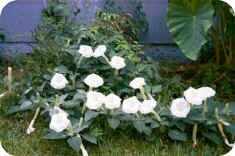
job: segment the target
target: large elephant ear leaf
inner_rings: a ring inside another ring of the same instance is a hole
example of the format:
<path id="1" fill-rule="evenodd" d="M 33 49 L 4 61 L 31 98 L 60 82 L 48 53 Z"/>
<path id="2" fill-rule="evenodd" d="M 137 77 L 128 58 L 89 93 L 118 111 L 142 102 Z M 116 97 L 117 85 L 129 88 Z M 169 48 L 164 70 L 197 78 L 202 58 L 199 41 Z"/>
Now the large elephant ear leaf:
<path id="1" fill-rule="evenodd" d="M 193 60 L 197 60 L 201 49 L 202 47 L 207 41 L 206 36 L 207 38 L 207 33 L 209 29 L 212 25 L 213 23 L 213 19 L 214 9 L 211 3 L 207 0 L 170 0 L 169 5 L 167 13 L 167 24 L 170 31 L 175 41 L 181 50 L 189 59 Z"/>

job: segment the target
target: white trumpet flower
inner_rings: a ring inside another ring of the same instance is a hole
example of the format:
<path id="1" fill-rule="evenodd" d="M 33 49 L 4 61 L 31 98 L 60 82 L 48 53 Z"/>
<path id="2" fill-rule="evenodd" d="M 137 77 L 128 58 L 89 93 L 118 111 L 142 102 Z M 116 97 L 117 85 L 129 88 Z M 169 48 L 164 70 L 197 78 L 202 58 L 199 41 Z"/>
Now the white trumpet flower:
<path id="1" fill-rule="evenodd" d="M 0 156 L 14 156 L 6 152 L 1 143 L 0 141 Z"/>
<path id="2" fill-rule="evenodd" d="M 209 87 L 202 87 L 197 89 L 201 97 L 202 98 L 204 99 L 202 100 L 207 100 L 205 99 L 215 96 L 216 92 L 215 90 Z"/>
<path id="3" fill-rule="evenodd" d="M 235 1 L 233 0 L 220 0 L 226 3 L 231 6 L 235 14 Z"/>
<path id="4" fill-rule="evenodd" d="M 152 100 L 144 100 L 140 106 L 139 111 L 143 114 L 148 114 L 154 111 L 155 106 L 156 108 L 157 102 L 155 100 L 151 99 Z"/>
<path id="5" fill-rule="evenodd" d="M 85 45 L 80 45 L 80 47 L 78 51 L 82 56 L 83 57 L 88 58 L 93 57 L 93 51 L 91 46 Z"/>
<path id="6" fill-rule="evenodd" d="M 95 50 L 93 54 L 93 56 L 96 58 L 104 56 L 103 57 L 105 56 L 105 51 L 106 53 L 107 47 L 104 45 L 99 45 Z"/>
<path id="7" fill-rule="evenodd" d="M 143 88 L 143 87 L 146 83 L 145 84 L 145 79 L 141 77 L 138 77 L 134 79 L 129 83 L 129 86 L 133 88 L 134 89 L 139 89 Z"/>
<path id="8" fill-rule="evenodd" d="M 108 63 L 112 66 L 111 67 L 117 70 L 119 70 L 125 67 L 126 66 L 125 59 L 122 57 L 118 56 L 114 56 L 110 59 L 112 60 Z"/>
<path id="9" fill-rule="evenodd" d="M 232 149 L 227 153 L 221 156 L 235 156 L 235 145 L 233 145 Z"/>
<path id="10" fill-rule="evenodd" d="M 99 92 L 93 91 L 89 91 L 87 94 L 87 100 L 85 104 L 87 108 L 91 109 L 92 110 L 97 110 L 101 107 L 105 100 L 105 95 Z"/>
<path id="11" fill-rule="evenodd" d="M 198 90 L 192 87 L 188 88 L 185 92 L 184 90 L 184 96 L 187 101 L 188 102 L 192 104 L 193 105 L 200 105 L 202 104 L 204 99 L 201 97 L 201 95 Z"/>
<path id="12" fill-rule="evenodd" d="M 68 83 L 69 83 L 65 76 L 62 74 L 56 73 L 52 78 L 50 82 L 50 84 L 54 89 L 58 89 L 59 90 L 65 88 Z"/>
<path id="13" fill-rule="evenodd" d="M 1 0 L 0 3 L 0 15 L 1 15 L 4 8 L 5 7 L 10 3 L 16 0 Z"/>
<path id="14" fill-rule="evenodd" d="M 122 111 L 128 114 L 134 114 L 138 112 L 140 107 L 141 103 L 137 98 L 138 97 L 134 96 L 132 97 L 131 97 L 127 99 L 126 98 L 123 102 L 122 110 L 124 110 Z"/>
<path id="15" fill-rule="evenodd" d="M 80 47 L 78 51 L 82 56 L 83 57 L 87 58 L 94 57 L 96 58 L 101 57 L 105 57 L 105 53 L 107 49 L 108 48 L 104 45 L 98 45 L 96 49 L 93 51 L 92 47 L 87 45 L 80 45 Z"/>
<path id="16" fill-rule="evenodd" d="M 88 75 L 84 80 L 84 83 L 87 85 L 92 88 L 97 88 L 103 85 L 104 81 L 103 82 L 103 78 L 98 75 L 93 73 L 93 74 Z"/>
<path id="17" fill-rule="evenodd" d="M 5 96 L 4 92 L 3 94 L 0 94 L 0 99 L 1 99 Z"/>
<path id="18" fill-rule="evenodd" d="M 118 96 L 112 93 L 108 95 L 107 95 L 104 101 L 105 105 L 106 108 L 109 109 L 115 109 L 120 107 L 121 103 L 121 98 Z"/>
<path id="19" fill-rule="evenodd" d="M 68 113 L 58 107 L 53 108 L 55 109 L 50 110 L 50 112 L 51 120 L 49 125 L 50 129 L 51 129 L 58 133 L 63 131 L 64 130 L 69 126 L 70 122 L 70 120 L 68 118 Z"/>
<path id="20" fill-rule="evenodd" d="M 190 104 L 183 98 L 176 98 L 178 99 L 174 99 L 172 102 L 170 109 L 172 115 L 178 118 L 186 118 L 190 111 Z"/>

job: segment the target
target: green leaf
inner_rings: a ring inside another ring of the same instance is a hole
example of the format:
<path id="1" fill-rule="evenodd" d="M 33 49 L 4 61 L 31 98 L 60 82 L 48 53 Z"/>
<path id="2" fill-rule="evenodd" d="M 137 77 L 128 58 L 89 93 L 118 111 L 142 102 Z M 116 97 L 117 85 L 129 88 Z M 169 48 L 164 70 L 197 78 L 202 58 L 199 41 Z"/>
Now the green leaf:
<path id="1" fill-rule="evenodd" d="M 233 134 L 231 135 L 235 135 L 235 124 L 231 124 L 228 126 L 226 126 L 226 130 L 227 132 Z"/>
<path id="2" fill-rule="evenodd" d="M 186 125 L 181 121 L 182 122 L 177 122 L 175 125 L 179 130 L 184 131 L 185 131 L 186 127 Z"/>
<path id="3" fill-rule="evenodd" d="M 234 115 L 235 115 L 235 102 L 230 103 L 228 104 L 229 106 L 229 114 Z"/>
<path id="4" fill-rule="evenodd" d="M 219 145 L 223 140 L 222 141 L 221 137 L 218 136 L 218 134 L 211 132 L 202 132 L 202 135 L 214 143 Z"/>
<path id="5" fill-rule="evenodd" d="M 197 122 L 201 123 L 206 121 L 206 119 L 203 115 L 202 117 L 202 109 L 194 108 L 195 109 L 191 109 L 191 111 L 187 119 L 185 120 L 190 120 L 194 122 L 196 122 L 199 123 Z"/>
<path id="6" fill-rule="evenodd" d="M 86 94 L 87 94 L 85 90 L 80 89 L 76 91 L 78 92 L 74 95 L 73 99 L 74 101 L 79 100 L 85 100 L 86 98 Z"/>
<path id="7" fill-rule="evenodd" d="M 167 13 L 167 24 L 170 31 L 175 41 L 182 51 L 189 59 L 193 60 L 197 60 L 200 51 L 202 47 L 207 41 L 206 36 L 209 29 L 212 26 L 213 22 L 213 18 L 214 10 L 212 5 L 209 1 L 201 0 L 170 0 L 170 1 Z"/>
<path id="8" fill-rule="evenodd" d="M 108 119 L 109 126 L 113 129 L 115 130 L 119 125 L 120 124 L 120 120 L 113 118 L 109 118 L 111 119 Z"/>
<path id="9" fill-rule="evenodd" d="M 95 136 L 88 134 L 85 134 L 81 135 L 83 139 L 84 139 L 89 142 L 95 144 L 97 144 L 97 140 Z"/>
<path id="10" fill-rule="evenodd" d="M 12 106 L 8 109 L 7 113 L 9 114 L 13 114 L 18 112 L 25 111 L 32 109 L 33 109 L 34 106 L 31 101 L 25 100 L 27 101 L 23 101 L 19 107 L 19 105 L 17 106 Z"/>
<path id="11" fill-rule="evenodd" d="M 89 111 L 85 113 L 85 121 L 88 121 L 98 116 L 100 114 L 97 112 L 93 111 Z"/>
<path id="12" fill-rule="evenodd" d="M 70 118 L 71 124 L 73 128 L 73 133 L 79 134 L 77 133 L 81 134 L 79 133 L 82 132 L 82 131 L 88 129 L 86 128 L 90 128 L 89 127 L 91 123 L 92 122 L 87 121 L 89 122 L 83 122 L 82 126 L 80 126 L 79 122 L 81 121 L 79 120 L 74 118 Z"/>
<path id="13" fill-rule="evenodd" d="M 67 140 L 67 142 L 71 148 L 77 152 L 81 151 L 80 150 L 80 146 L 82 142 L 81 138 L 77 136 L 73 137 L 72 137 Z"/>
<path id="14" fill-rule="evenodd" d="M 62 65 L 59 66 L 54 69 L 56 73 L 57 72 L 60 73 L 65 74 L 69 73 L 69 71 L 66 66 Z"/>
<path id="15" fill-rule="evenodd" d="M 57 133 L 53 131 L 51 131 L 51 132 L 47 134 L 47 135 L 42 138 L 50 140 L 55 140 L 64 139 L 68 137 L 66 134 L 62 133 Z"/>
<path id="16" fill-rule="evenodd" d="M 142 121 L 136 121 L 134 122 L 134 126 L 138 131 L 138 132 L 142 133 L 145 125 L 146 124 Z"/>
<path id="17" fill-rule="evenodd" d="M 162 90 L 162 85 L 156 85 L 158 86 L 153 86 L 152 91 L 152 93 L 160 93 Z"/>
<path id="18" fill-rule="evenodd" d="M 187 134 L 183 132 L 181 132 L 177 130 L 171 130 L 168 132 L 168 136 L 173 140 L 182 141 L 187 141 Z"/>
<path id="19" fill-rule="evenodd" d="M 145 133 L 146 135 L 150 135 L 152 131 L 151 128 L 146 126 L 144 121 L 141 121 L 139 120 L 134 122 L 134 126 L 137 130 L 139 133 Z"/>
<path id="20" fill-rule="evenodd" d="M 80 105 L 80 102 L 78 101 L 69 100 L 71 101 L 67 101 L 62 104 L 61 104 L 64 108 L 69 109 L 73 108 Z"/>
<path id="21" fill-rule="evenodd" d="M 171 117 L 172 116 L 170 111 L 169 108 L 165 107 L 162 107 L 160 112 L 159 115 L 162 116 L 170 116 Z"/>

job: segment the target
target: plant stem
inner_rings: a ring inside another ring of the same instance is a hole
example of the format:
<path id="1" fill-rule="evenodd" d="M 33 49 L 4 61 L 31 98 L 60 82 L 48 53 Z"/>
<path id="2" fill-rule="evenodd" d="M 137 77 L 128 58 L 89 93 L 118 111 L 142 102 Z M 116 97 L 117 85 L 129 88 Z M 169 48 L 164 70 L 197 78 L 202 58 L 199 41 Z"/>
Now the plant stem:
<path id="1" fill-rule="evenodd" d="M 80 146 L 82 153 L 83 156 L 88 156 L 87 150 L 85 148 L 82 142 Z"/>
<path id="2" fill-rule="evenodd" d="M 72 81 L 73 88 L 76 89 L 76 76 Z"/>
<path id="3" fill-rule="evenodd" d="M 10 94 L 12 91 L 12 67 L 8 67 L 8 90 Z"/>
<path id="4" fill-rule="evenodd" d="M 111 109 L 110 111 L 110 115 L 113 116 L 114 114 L 114 109 Z"/>
<path id="5" fill-rule="evenodd" d="M 79 121 L 79 128 L 81 128 L 83 124 L 83 117 L 81 117 Z"/>
<path id="6" fill-rule="evenodd" d="M 208 108 L 207 101 L 204 101 L 203 110 L 202 114 L 203 116 L 204 118 L 207 112 L 208 112 Z"/>
<path id="7" fill-rule="evenodd" d="M 86 108 L 85 104 L 83 104 L 82 110 L 81 114 L 82 112 L 82 115 L 84 115 Z"/>
<path id="8" fill-rule="evenodd" d="M 89 91 L 93 91 L 93 88 L 91 87 L 89 87 Z"/>
<path id="9" fill-rule="evenodd" d="M 83 59 L 83 57 L 82 55 L 79 59 L 78 63 L 78 67 L 77 67 L 78 69 Z"/>
<path id="10" fill-rule="evenodd" d="M 140 92 L 142 96 L 143 99 L 146 100 L 147 100 L 147 97 L 146 97 L 144 88 L 142 88 L 144 87 L 140 88 Z"/>
<path id="11" fill-rule="evenodd" d="M 36 110 L 36 111 L 32 120 L 31 121 L 27 130 L 27 134 L 29 134 L 33 132 L 35 130 L 34 125 L 38 116 L 40 111 L 40 107 L 39 106 Z"/>
<path id="12" fill-rule="evenodd" d="M 118 77 L 119 71 L 118 70 L 113 71 L 116 73 L 114 73 L 116 77 L 117 75 Z"/>
<path id="13" fill-rule="evenodd" d="M 223 137 L 224 141 L 228 140 L 227 139 L 225 132 L 224 134 L 223 125 L 219 122 L 218 121 L 217 125 L 222 137 Z"/>
<path id="14" fill-rule="evenodd" d="M 194 148 L 197 144 L 197 136 L 198 124 L 194 124 L 192 136 L 193 144 L 193 146 Z"/>
<path id="15" fill-rule="evenodd" d="M 109 65 L 110 63 L 109 58 L 105 55 L 103 55 L 103 57 L 106 61 Z"/>
<path id="16" fill-rule="evenodd" d="M 159 114 L 156 112 L 154 111 L 152 112 L 155 118 L 160 122 L 161 122 L 161 118 Z"/>
<path id="17" fill-rule="evenodd" d="M 215 111 L 215 116 L 217 120 L 217 126 L 222 137 L 226 145 L 231 146 L 231 144 L 229 144 L 226 134 L 224 133 L 223 126 L 222 124 L 224 124 L 220 121 L 218 113 L 218 108 L 216 108 Z"/>
<path id="18" fill-rule="evenodd" d="M 136 115 L 137 119 L 140 119 L 140 114 L 139 116 L 138 112 L 134 115 Z"/>

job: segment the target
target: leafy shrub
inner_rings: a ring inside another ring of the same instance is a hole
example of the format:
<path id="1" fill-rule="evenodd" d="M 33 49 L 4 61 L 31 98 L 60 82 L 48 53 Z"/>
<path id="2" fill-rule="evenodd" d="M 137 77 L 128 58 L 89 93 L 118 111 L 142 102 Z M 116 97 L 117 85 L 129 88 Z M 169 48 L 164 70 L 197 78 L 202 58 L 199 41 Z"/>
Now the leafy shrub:
<path id="1" fill-rule="evenodd" d="M 154 133 L 152 133 L 154 129 L 160 129 L 169 136 L 172 140 L 184 141 L 188 141 L 188 135 L 193 127 L 192 133 L 193 145 L 197 144 L 196 135 L 205 136 L 213 142 L 218 144 L 223 140 L 229 142 L 222 125 L 226 126 L 226 132 L 234 134 L 234 125 L 230 123 L 231 119 L 230 117 L 234 115 L 234 107 L 233 103 L 225 105 L 207 98 L 214 96 L 215 92 L 209 87 L 197 89 L 190 88 L 184 92 L 184 98 L 178 98 L 172 101 L 171 108 L 164 106 L 160 103 L 155 105 L 156 101 L 159 101 L 160 96 L 156 96 L 152 97 L 151 94 L 158 91 L 156 84 L 150 81 L 151 77 L 145 72 L 155 72 L 150 68 L 144 62 L 138 65 L 126 58 L 125 63 L 126 67 L 118 70 L 112 70 L 116 67 L 110 62 L 109 49 L 104 53 L 107 48 L 97 48 L 94 52 L 99 54 L 99 56 L 95 55 L 91 47 L 87 47 L 80 46 L 78 52 L 73 54 L 74 62 L 70 61 L 69 67 L 72 63 L 76 68 L 72 70 L 65 64 L 57 67 L 52 72 L 41 77 L 42 83 L 35 87 L 31 86 L 23 93 L 20 105 L 12 106 L 8 113 L 14 113 L 27 110 L 36 110 L 35 115 L 28 128 L 27 133 L 30 134 L 35 130 L 34 123 L 42 108 L 44 113 L 48 112 L 51 119 L 49 134 L 43 138 L 48 139 L 67 139 L 68 144 L 77 152 L 81 150 L 83 154 L 87 152 L 84 146 L 84 140 L 93 143 L 97 143 L 97 139 L 103 132 L 101 125 L 105 120 L 112 129 L 134 127 L 138 132 L 151 138 Z M 108 97 L 103 96 L 114 92 L 118 96 L 118 100 L 113 97 L 116 100 L 109 102 L 102 101 Z M 217 133 L 221 133 L 223 139 L 217 136 Z M 136 99 L 143 99 L 143 104 Z M 98 75 L 102 75 L 104 82 Z M 95 72 L 97 75 L 88 75 Z M 151 102 L 152 104 L 148 103 L 144 105 L 144 102 Z M 132 81 L 133 77 L 139 77 Z M 124 99 L 121 106 L 121 99 Z M 116 106 L 117 100 L 119 104 Z M 111 109 L 110 107 L 116 107 Z"/>
<path id="2" fill-rule="evenodd" d="M 111 53 L 115 53 L 119 52 L 124 53 L 129 53 L 129 58 L 138 59 L 135 56 L 143 53 L 140 46 L 137 42 L 138 40 L 138 36 L 140 32 L 138 23 L 136 19 L 130 14 L 123 12 L 114 13 L 109 11 L 98 11 L 94 20 L 88 25 L 84 25 L 82 21 L 77 21 L 76 18 L 77 14 L 79 14 L 79 9 L 75 7 L 70 5 L 72 3 L 70 1 L 66 2 L 62 2 L 58 0 L 50 0 L 48 3 L 48 7 L 42 11 L 42 24 L 35 30 L 34 37 L 38 44 L 34 48 L 34 53 L 30 55 L 32 59 L 29 59 L 29 63 L 28 67 L 33 70 L 40 71 L 60 64 L 67 63 L 66 60 L 72 60 L 68 52 L 71 52 L 71 50 L 77 50 L 80 44 L 89 44 L 93 46 L 101 44 L 105 44 L 109 46 Z M 36 60 L 38 63 L 36 67 L 33 65 Z M 45 64 L 48 67 L 44 67 Z"/>

